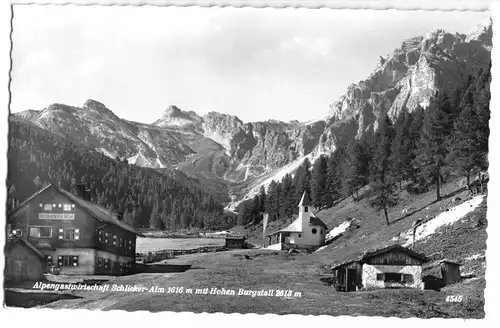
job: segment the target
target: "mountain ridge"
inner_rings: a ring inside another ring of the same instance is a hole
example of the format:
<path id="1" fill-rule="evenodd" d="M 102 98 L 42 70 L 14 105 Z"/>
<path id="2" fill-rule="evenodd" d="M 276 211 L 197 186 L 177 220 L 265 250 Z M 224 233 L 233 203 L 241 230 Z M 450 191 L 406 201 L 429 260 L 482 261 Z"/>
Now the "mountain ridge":
<path id="1" fill-rule="evenodd" d="M 293 174 L 300 161 L 307 157 L 311 160 L 345 145 L 351 138 L 359 138 L 366 132 L 377 128 L 377 119 L 386 113 L 393 119 L 403 110 L 413 111 L 419 106 L 425 108 L 437 92 L 448 92 L 462 85 L 467 77 L 488 65 L 491 57 L 492 23 L 490 19 L 465 34 L 451 33 L 438 29 L 423 35 L 404 40 L 401 45 L 386 55 L 380 57 L 375 70 L 365 79 L 349 85 L 345 93 L 330 105 L 325 118 L 306 122 L 270 120 L 244 123 L 238 116 L 212 111 L 200 116 L 194 111 L 183 110 L 175 105 L 168 106 L 154 123 L 141 123 L 121 119 L 103 104 L 95 100 L 88 99 L 81 108 L 59 104 L 53 104 L 40 111 L 29 110 L 14 114 L 52 132 L 89 145 L 110 156 L 125 158 L 132 164 L 160 169 L 178 169 L 190 177 L 194 177 L 221 194 L 228 195 L 222 201 L 228 203 L 228 208 L 233 209 L 240 203 L 253 197 L 262 185 L 266 186 L 285 172 Z"/>

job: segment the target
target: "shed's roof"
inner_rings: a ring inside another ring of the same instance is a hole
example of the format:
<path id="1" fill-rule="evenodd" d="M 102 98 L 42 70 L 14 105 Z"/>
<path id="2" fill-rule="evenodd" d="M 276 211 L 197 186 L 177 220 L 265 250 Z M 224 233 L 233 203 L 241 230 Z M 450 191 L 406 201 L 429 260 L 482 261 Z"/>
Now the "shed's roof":
<path id="1" fill-rule="evenodd" d="M 443 259 L 438 262 L 440 264 L 445 263 L 455 265 L 461 266 L 462 264 L 460 262 L 447 259 Z"/>
<path id="2" fill-rule="evenodd" d="M 225 237 L 225 239 L 234 240 L 244 240 L 246 239 L 245 236 L 231 235 L 229 235 Z"/>
<path id="3" fill-rule="evenodd" d="M 374 251 L 366 252 L 362 257 L 362 261 L 364 261 L 375 256 L 389 252 L 395 250 L 401 251 L 401 252 L 405 253 L 411 257 L 418 259 L 424 262 L 428 261 L 427 257 L 408 248 L 398 244 L 387 246 L 385 247 Z"/>
<path id="4" fill-rule="evenodd" d="M 35 193 L 15 208 L 8 212 L 8 217 L 12 216 L 16 212 L 27 204 L 37 196 L 51 188 L 67 197 L 91 215 L 100 221 L 105 222 L 118 227 L 135 234 L 140 235 L 136 230 L 124 222 L 119 220 L 115 217 L 109 213 L 109 210 L 99 205 L 86 201 L 79 197 L 73 194 L 68 191 L 51 184 L 50 184 Z"/>
<path id="5" fill-rule="evenodd" d="M 336 263 L 331 266 L 331 270 L 334 270 L 345 265 L 355 262 L 363 263 L 369 259 L 375 256 L 396 250 L 403 252 L 407 254 L 411 257 L 421 260 L 422 262 L 426 262 L 429 260 L 424 255 L 416 252 L 410 249 L 405 247 L 398 244 L 386 246 L 385 247 L 371 251 L 366 252 L 357 257 L 354 257 L 345 261 L 338 263 Z"/>
<path id="6" fill-rule="evenodd" d="M 43 254 L 34 246 L 27 240 L 23 238 L 16 238 L 12 240 L 8 240 L 7 245 L 11 246 L 17 243 L 19 243 L 23 244 L 32 251 L 39 257 L 42 259 L 44 258 Z"/>

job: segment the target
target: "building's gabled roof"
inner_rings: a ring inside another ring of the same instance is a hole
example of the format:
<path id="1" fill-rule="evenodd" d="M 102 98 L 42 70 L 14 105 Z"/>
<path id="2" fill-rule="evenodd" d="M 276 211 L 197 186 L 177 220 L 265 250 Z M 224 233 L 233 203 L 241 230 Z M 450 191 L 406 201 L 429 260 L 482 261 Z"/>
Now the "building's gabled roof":
<path id="1" fill-rule="evenodd" d="M 15 239 L 11 240 L 10 239 L 7 243 L 8 246 L 11 246 L 17 243 L 21 243 L 23 244 L 32 251 L 39 257 L 42 259 L 44 259 L 44 257 L 42 253 L 36 248 L 27 240 L 23 238 L 17 237 Z"/>
<path id="2" fill-rule="evenodd" d="M 369 259 L 375 256 L 389 252 L 395 250 L 401 251 L 401 252 L 405 253 L 411 257 L 415 258 L 423 262 L 427 262 L 428 258 L 423 255 L 401 245 L 396 244 L 388 246 L 372 251 L 368 251 L 357 257 L 344 261 L 340 263 L 334 264 L 330 267 L 332 271 L 347 264 L 355 262 L 365 263 Z"/>
<path id="3" fill-rule="evenodd" d="M 312 213 L 310 219 L 310 225 L 317 226 L 321 226 L 325 228 L 326 230 L 327 226 L 322 220 L 317 217 L 316 216 L 316 215 Z"/>
<path id="4" fill-rule="evenodd" d="M 365 261 L 375 256 L 396 250 L 404 253 L 411 257 L 412 257 L 419 260 L 423 262 L 427 262 L 428 261 L 427 257 L 408 248 L 398 244 L 387 246 L 385 247 L 374 251 L 366 252 L 366 253 L 362 255 L 361 260 Z"/>
<path id="5" fill-rule="evenodd" d="M 307 206 L 311 206 L 311 200 L 309 196 L 305 190 L 304 192 L 301 199 L 299 204 L 298 207 Z"/>
<path id="6" fill-rule="evenodd" d="M 287 227 L 276 232 L 273 234 L 280 232 L 302 232 L 301 224 L 301 220 L 300 217 L 295 220 L 289 225 Z"/>
<path id="7" fill-rule="evenodd" d="M 51 184 L 48 185 L 35 193 L 15 208 L 8 212 L 8 217 L 10 217 L 16 212 L 23 207 L 37 196 L 47 190 L 51 188 L 72 200 L 76 205 L 78 205 L 92 216 L 98 220 L 118 227 L 135 234 L 140 235 L 136 230 L 124 222 L 119 220 L 111 215 L 110 216 L 109 210 L 99 205 L 86 201 L 79 197 L 63 189 Z"/>
<path id="8" fill-rule="evenodd" d="M 52 188 L 57 188 L 57 187 L 51 184 L 49 184 L 33 194 L 28 198 L 21 203 L 16 207 L 7 212 L 7 218 L 11 217 L 13 214 L 23 207 L 24 207 L 24 205 L 28 203 L 33 199 L 42 193 L 46 190 Z"/>
<path id="9" fill-rule="evenodd" d="M 301 219 L 300 217 L 295 220 L 289 225 L 287 227 L 270 234 L 268 236 L 274 235 L 278 233 L 283 232 L 287 233 L 294 232 L 300 233 L 303 232 L 301 225 Z M 318 218 L 313 214 L 311 214 L 311 216 L 309 220 L 309 225 L 314 226 L 320 226 L 326 228 L 327 227 L 325 223 Z"/>

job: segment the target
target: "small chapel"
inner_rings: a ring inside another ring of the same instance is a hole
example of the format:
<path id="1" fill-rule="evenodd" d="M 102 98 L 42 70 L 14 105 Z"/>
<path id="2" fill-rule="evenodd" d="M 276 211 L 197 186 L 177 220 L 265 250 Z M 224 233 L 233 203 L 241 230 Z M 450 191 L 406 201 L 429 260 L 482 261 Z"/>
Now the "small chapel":
<path id="1" fill-rule="evenodd" d="M 269 243 L 273 249 L 283 249 L 285 244 L 297 246 L 297 248 L 315 246 L 322 246 L 325 244 L 325 240 L 327 225 L 312 212 L 311 199 L 305 191 L 298 205 L 299 209 L 299 214 L 298 218 L 285 228 L 268 235 Z M 272 244 L 272 240 L 275 235 L 278 242 Z"/>

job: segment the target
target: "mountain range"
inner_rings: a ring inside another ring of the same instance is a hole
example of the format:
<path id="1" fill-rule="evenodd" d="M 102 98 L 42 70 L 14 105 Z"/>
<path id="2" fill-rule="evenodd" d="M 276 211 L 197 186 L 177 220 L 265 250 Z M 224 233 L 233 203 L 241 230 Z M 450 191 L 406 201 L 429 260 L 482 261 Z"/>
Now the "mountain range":
<path id="1" fill-rule="evenodd" d="M 214 112 L 201 116 L 192 111 L 184 110 L 172 105 L 154 123 L 142 123 L 130 121 L 121 118 L 103 104 L 95 100 L 87 100 L 82 107 L 53 104 L 41 110 L 28 110 L 13 114 L 16 119 L 27 120 L 46 130 L 69 139 L 76 143 L 92 147 L 112 158 L 126 158 L 130 164 L 154 168 L 167 174 L 178 171 L 197 179 L 211 190 L 230 209 L 235 209 L 238 204 L 256 194 L 262 185 L 266 186 L 273 180 L 280 180 L 287 173 L 292 173 L 307 156 L 311 161 L 346 144 L 353 138 L 359 138 L 367 131 L 377 128 L 377 118 L 387 113 L 392 120 L 403 110 L 412 111 L 419 106 L 425 108 L 438 92 L 449 92 L 461 86 L 470 75 L 489 65 L 491 57 L 492 39 L 492 21 L 489 19 L 466 34 L 452 33 L 439 30 L 403 41 L 401 45 L 385 56 L 380 56 L 377 67 L 366 79 L 349 85 L 345 94 L 332 103 L 324 119 L 307 122 L 289 121 L 243 122 L 235 116 Z"/>

